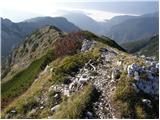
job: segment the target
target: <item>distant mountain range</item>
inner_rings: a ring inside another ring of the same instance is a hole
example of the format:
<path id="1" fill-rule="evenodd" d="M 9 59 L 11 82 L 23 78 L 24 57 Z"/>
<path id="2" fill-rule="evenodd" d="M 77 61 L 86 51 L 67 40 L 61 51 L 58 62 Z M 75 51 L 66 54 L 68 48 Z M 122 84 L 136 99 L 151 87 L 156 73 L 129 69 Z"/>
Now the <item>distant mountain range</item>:
<path id="1" fill-rule="evenodd" d="M 114 39 L 119 43 L 124 43 L 128 41 L 131 41 L 145 38 L 150 37 L 158 33 L 159 19 L 158 17 L 154 16 L 155 17 L 143 16 L 145 17 L 139 16 L 141 17 L 136 17 L 132 19 L 129 19 L 119 24 L 112 27 L 111 28 L 107 34 L 107 35 L 113 39 Z"/>
<path id="2" fill-rule="evenodd" d="M 70 22 L 66 19 L 62 17 L 53 17 L 55 18 L 49 17 L 39 17 L 35 18 L 23 21 L 24 22 L 15 23 L 8 19 L 5 19 L 1 18 L 2 28 L 2 56 L 8 56 L 12 48 L 13 48 L 19 43 L 26 38 L 28 34 L 29 35 L 36 30 L 47 25 L 55 26 L 57 27 L 64 32 L 68 32 L 79 31 L 80 29 L 76 26 Z"/>
<path id="3" fill-rule="evenodd" d="M 61 30 L 65 32 L 69 32 L 78 31 L 81 29 L 83 30 L 87 30 L 99 35 L 103 35 L 109 37 L 113 39 L 118 43 L 120 44 L 131 41 L 136 40 L 142 39 L 153 36 L 154 35 L 158 33 L 159 19 L 158 12 L 153 13 L 151 14 L 147 14 L 140 16 L 130 16 L 126 15 L 122 16 L 116 16 L 109 20 L 107 20 L 103 22 L 98 22 L 86 15 L 81 13 L 72 13 L 72 12 L 67 14 L 62 17 L 38 17 L 26 20 L 22 22 L 16 23 L 13 22 L 8 19 L 5 19 L 1 18 L 2 28 L 2 57 L 7 56 L 8 56 L 12 48 L 13 48 L 19 43 L 24 40 L 26 36 L 31 34 L 35 30 L 45 26 L 46 25 L 56 26 L 57 27 Z"/>
<path id="4" fill-rule="evenodd" d="M 122 44 L 121 46 L 125 49 L 130 53 L 132 53 L 148 56 L 155 56 L 158 60 L 159 56 L 159 35 L 155 35 L 155 36 L 148 38 L 140 40 L 133 41 Z"/>
<path id="5" fill-rule="evenodd" d="M 95 20 L 88 16 L 82 13 L 77 13 L 71 12 L 63 16 L 65 17 L 65 18 L 76 25 L 83 30 L 87 30 L 97 34 L 102 34 L 103 31 L 100 30 L 103 30 L 101 26 L 101 24 L 105 24 L 105 22 L 103 23 L 95 21 Z"/>
<path id="6" fill-rule="evenodd" d="M 159 24 L 159 13 L 157 12 L 154 13 L 141 15 L 142 16 L 131 16 L 127 15 L 121 16 L 116 16 L 109 20 L 107 20 L 103 22 L 98 22 L 88 16 L 81 13 L 69 13 L 64 16 L 66 18 L 70 21 L 72 22 L 80 28 L 84 30 L 88 30 L 94 32 L 94 33 L 107 36 L 113 39 L 117 42 L 121 44 L 129 41 L 141 39 L 148 37 L 150 37 L 158 33 L 159 32 L 158 28 Z"/>

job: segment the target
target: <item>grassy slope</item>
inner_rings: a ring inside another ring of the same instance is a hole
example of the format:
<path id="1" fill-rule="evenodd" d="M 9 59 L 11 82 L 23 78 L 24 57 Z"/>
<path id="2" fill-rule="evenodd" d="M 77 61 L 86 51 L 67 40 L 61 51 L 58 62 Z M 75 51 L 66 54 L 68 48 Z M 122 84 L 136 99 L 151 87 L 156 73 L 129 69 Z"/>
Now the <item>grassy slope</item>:
<path id="1" fill-rule="evenodd" d="M 132 83 L 134 82 L 133 78 L 128 77 L 127 73 L 126 72 L 122 70 L 121 76 L 119 80 L 118 79 L 116 87 L 117 86 L 116 90 L 113 94 L 112 103 L 113 106 L 116 110 L 116 118 L 134 118 L 138 119 L 143 118 L 158 118 L 158 105 L 160 103 L 149 95 L 142 93 L 143 92 L 138 93 L 134 90 L 131 84 Z M 128 65 L 127 66 L 133 63 L 137 63 L 140 66 L 145 66 L 145 60 L 133 56 L 133 55 L 126 53 L 122 53 L 124 54 L 119 54 L 115 60 L 116 61 L 122 61 L 124 65 Z M 152 102 L 153 108 L 145 107 L 142 104 L 142 99 L 150 99 Z M 117 67 L 117 65 L 113 66 L 116 67 Z"/>
<path id="2" fill-rule="evenodd" d="M 158 36 L 151 38 L 149 44 L 148 44 L 139 51 L 140 54 L 143 54 L 147 56 L 151 55 L 152 56 L 157 56 L 155 57 L 159 58 L 159 36 Z"/>
<path id="3" fill-rule="evenodd" d="M 95 59 L 99 56 L 98 51 L 99 51 L 96 47 L 94 50 L 90 52 L 82 53 L 71 56 L 68 56 L 61 59 L 63 60 L 58 61 L 57 64 L 54 64 L 54 71 L 52 75 L 52 79 L 50 80 L 50 84 L 56 84 L 63 83 L 66 78 L 71 75 L 72 72 L 75 72 L 81 67 L 90 59 Z M 37 82 L 26 91 L 24 95 L 21 96 L 7 107 L 4 111 L 3 114 L 4 115 L 14 108 L 15 109 L 17 110 L 18 114 L 29 114 L 25 111 L 24 111 L 26 108 L 26 106 L 31 106 L 33 105 L 35 100 L 33 98 L 37 93 L 43 89 L 44 89 L 44 85 L 46 84 L 47 80 L 45 82 L 45 77 L 44 80 L 41 80 Z M 12 80 L 16 81 L 14 84 L 18 86 L 19 88 L 16 87 L 16 89 L 15 93 L 18 97 L 20 95 L 19 90 L 22 90 L 23 92 L 24 88 L 23 86 L 26 86 L 26 90 L 29 87 L 40 70 L 39 66 L 45 63 L 46 66 L 46 62 L 40 60 L 39 62 L 32 63 L 31 65 L 20 74 L 20 73 L 15 76 L 17 76 L 18 75 L 20 79 L 16 80 L 15 78 Z M 115 44 L 115 42 L 108 39 L 99 38 L 93 34 L 88 32 L 83 32 L 85 33 L 85 37 L 89 37 L 89 39 L 95 40 L 101 42 L 110 46 L 118 49 L 123 51 L 123 49 L 117 44 Z M 37 67 L 34 74 L 31 74 L 33 72 L 31 71 L 35 69 L 35 66 L 33 69 L 32 67 L 35 63 Z M 38 114 L 34 117 L 39 117 L 40 113 L 36 113 Z M 43 117 L 47 117 L 46 114 L 40 116 Z M 26 79 L 26 75 L 29 75 L 27 78 L 29 79 Z M 8 94 L 10 94 L 11 90 L 9 90 Z M 19 81 L 21 80 L 24 82 L 16 82 Z M 8 83 L 9 87 L 11 84 Z M 25 78 L 25 81 L 23 81 L 24 79 L 22 78 Z M 6 94 L 3 93 L 5 97 Z M 32 75 L 30 77 L 29 73 L 30 74 Z"/>
<path id="4" fill-rule="evenodd" d="M 32 83 L 36 77 L 39 72 L 43 69 L 46 64 L 47 62 L 48 64 L 49 59 L 51 59 L 49 55 L 46 55 L 40 58 L 41 59 L 36 60 L 30 64 L 28 68 L 27 68 L 15 75 L 12 79 L 7 82 L 3 84 L 2 85 L 1 92 L 2 106 L 2 108 L 4 103 L 4 106 L 7 102 L 13 99 L 21 94 L 26 90 L 28 89 L 28 88 Z"/>
<path id="5" fill-rule="evenodd" d="M 120 118 L 129 118 L 136 119 L 134 118 L 143 119 L 149 119 L 158 118 L 158 107 L 159 101 L 152 98 L 153 97 L 147 94 L 142 93 L 144 92 L 136 92 L 132 86 L 131 88 L 131 83 L 134 83 L 133 78 L 129 78 L 126 73 L 122 73 L 121 77 L 117 85 L 117 88 L 114 95 L 113 102 L 115 109 L 116 107 L 117 113 L 117 117 Z M 153 108 L 147 107 L 143 105 L 142 100 L 142 99 L 146 98 L 144 99 L 149 99 L 153 102 L 152 103 Z"/>
<path id="6" fill-rule="evenodd" d="M 75 119 L 82 118 L 82 115 L 86 108 L 89 104 L 90 103 L 92 98 L 91 98 L 93 95 L 93 87 L 91 85 L 87 85 L 83 90 L 78 92 L 71 96 L 68 100 L 64 101 L 60 104 L 60 108 L 53 114 L 53 118 L 56 119 Z M 64 111 L 65 109 L 65 113 Z"/>
<path id="7" fill-rule="evenodd" d="M 25 94 L 21 96 L 10 104 L 10 105 L 5 108 L 2 114 L 3 114 L 2 117 L 3 119 L 4 115 L 14 108 L 17 112 L 19 114 L 27 114 L 27 112 L 24 113 L 25 108 L 26 110 L 25 106 L 31 106 L 35 101 L 34 96 L 36 96 L 42 89 L 43 91 L 46 85 L 48 89 L 50 85 L 56 84 L 63 83 L 66 78 L 73 72 L 84 65 L 85 63 L 91 59 L 96 59 L 99 54 L 97 53 L 97 49 L 96 49 L 91 53 L 89 52 L 78 54 L 71 56 L 67 56 L 63 58 L 59 59 L 59 58 L 53 62 L 54 63 L 50 65 L 54 67 L 54 70 L 52 74 L 52 78 L 50 77 L 49 80 L 47 76 L 43 77 L 43 79 L 39 80 L 32 85 L 25 93 Z M 35 117 L 40 118 L 38 117 L 43 118 L 48 116 L 49 112 L 45 113 L 47 110 L 43 111 L 42 111 L 34 115 Z M 69 71 L 71 72 L 66 72 L 66 70 Z M 48 108 L 50 107 L 52 106 L 48 106 Z M 49 76 L 51 75 L 47 75 Z"/>
<path id="8" fill-rule="evenodd" d="M 67 76 L 72 74 L 72 72 L 77 72 L 79 69 L 80 68 L 83 66 L 84 66 L 85 63 L 89 61 L 89 59 L 96 59 L 98 56 L 99 55 L 97 50 L 94 50 L 94 52 L 86 52 L 82 54 L 82 53 L 71 56 L 65 57 L 58 65 L 57 63 L 58 67 L 57 65 L 55 70 L 54 71 L 54 75 L 53 73 L 54 78 L 52 78 L 57 80 L 54 82 L 63 82 L 63 78 L 64 79 L 64 81 Z"/>
<path id="9" fill-rule="evenodd" d="M 87 39 L 95 40 L 96 41 L 100 42 L 109 46 L 117 49 L 121 51 L 126 51 L 114 41 L 107 37 L 103 36 L 104 37 L 99 37 L 90 32 L 86 31 L 83 31 L 83 33 Z"/>
<path id="10" fill-rule="evenodd" d="M 156 56 L 158 59 L 158 53 L 159 45 L 158 47 L 159 43 L 159 37 L 158 35 L 149 39 L 139 40 L 131 42 L 130 42 L 123 44 L 122 43 L 122 47 L 126 49 L 129 53 L 138 53 L 143 54 L 147 56 Z"/>
<path id="11" fill-rule="evenodd" d="M 124 49 L 125 49 L 130 53 L 134 53 L 138 51 L 142 48 L 147 45 L 148 42 L 149 44 L 149 40 L 144 40 L 146 39 L 142 40 L 137 40 L 125 43 L 121 45 Z"/>

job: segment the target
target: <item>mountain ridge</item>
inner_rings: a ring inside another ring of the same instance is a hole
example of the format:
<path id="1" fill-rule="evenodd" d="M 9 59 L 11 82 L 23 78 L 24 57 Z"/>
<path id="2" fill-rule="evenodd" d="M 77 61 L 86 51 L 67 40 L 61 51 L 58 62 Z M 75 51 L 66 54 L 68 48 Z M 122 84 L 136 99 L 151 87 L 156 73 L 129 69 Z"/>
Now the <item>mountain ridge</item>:
<path id="1" fill-rule="evenodd" d="M 148 56 L 146 57 L 152 56 L 156 57 L 157 60 L 159 57 L 158 52 L 159 54 L 159 47 L 158 49 L 159 39 L 159 35 L 154 35 L 154 36 L 141 40 L 139 40 L 127 43 L 120 45 L 123 47 L 130 53 L 139 54 L 139 55 L 143 55 Z"/>
<path id="2" fill-rule="evenodd" d="M 5 19 L 1 18 L 2 26 L 2 56 L 8 56 L 10 52 L 10 50 L 14 48 L 19 42 L 24 40 L 25 37 L 33 32 L 38 29 L 46 25 L 51 25 L 55 26 L 59 28 L 63 31 L 66 32 L 79 31 L 79 28 L 77 27 L 73 24 L 66 20 L 65 18 L 61 17 L 57 17 L 56 16 L 55 21 L 53 17 L 51 17 L 49 18 L 50 22 L 47 22 L 48 18 L 43 17 L 43 21 L 38 21 L 33 23 L 27 22 L 21 22 L 15 23 L 9 20 L 10 19 Z M 13 34 L 13 32 L 17 32 L 17 34 Z M 11 25 L 12 25 L 12 27 L 8 26 Z M 40 18 L 42 18 L 41 16 Z M 39 22 L 41 23 L 38 23 Z"/>
<path id="3" fill-rule="evenodd" d="M 30 119 L 37 118 L 55 118 L 59 119 L 66 118 L 109 118 L 158 118 L 159 113 L 158 110 L 157 105 L 159 101 L 158 92 L 158 80 L 159 76 L 158 71 L 159 69 L 157 61 L 139 57 L 125 52 L 124 49 L 111 39 L 106 37 L 100 37 L 88 31 L 82 31 L 70 33 L 65 33 L 54 27 L 46 26 L 33 33 L 13 51 L 13 58 L 11 61 L 12 65 L 8 75 L 12 75 L 6 82 L 2 83 L 2 118 L 20 118 L 18 119 L 26 118 Z M 15 69 L 14 65 L 23 63 L 21 64 L 27 64 L 25 68 L 20 71 L 19 66 Z M 26 56 L 31 55 L 34 53 L 35 57 L 33 57 L 26 59 Z M 28 52 L 25 52 L 27 47 Z M 38 41 L 38 47 L 36 44 Z"/>

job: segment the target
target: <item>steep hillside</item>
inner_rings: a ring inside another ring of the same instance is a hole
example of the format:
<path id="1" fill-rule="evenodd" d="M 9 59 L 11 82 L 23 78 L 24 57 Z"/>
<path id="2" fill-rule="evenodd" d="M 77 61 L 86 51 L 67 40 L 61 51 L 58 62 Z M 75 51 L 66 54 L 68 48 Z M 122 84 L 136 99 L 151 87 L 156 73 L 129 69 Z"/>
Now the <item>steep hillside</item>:
<path id="1" fill-rule="evenodd" d="M 21 41 L 24 37 L 21 33 L 19 28 L 17 24 L 12 22 L 8 19 L 2 19 L 1 17 L 1 30 L 2 28 L 1 32 L 2 42 L 1 40 L 2 44 L 2 56 L 4 56 L 8 55 L 8 54 L 12 48 L 16 46 L 19 41 L 20 43 L 20 39 Z"/>
<path id="2" fill-rule="evenodd" d="M 73 23 L 69 22 L 66 18 L 62 17 L 38 17 L 34 18 L 26 20 L 23 22 L 18 23 L 20 27 L 20 29 L 21 27 L 23 31 L 25 31 L 27 26 L 28 26 L 27 23 L 33 25 L 35 25 L 37 28 L 42 27 L 46 25 L 54 26 L 65 32 L 72 32 L 79 31 L 79 28 L 74 25 Z M 26 26 L 25 24 L 26 22 Z"/>
<path id="3" fill-rule="evenodd" d="M 46 26 L 46 27 L 40 29 L 36 31 L 31 35 L 26 38 L 23 42 L 23 43 L 18 45 L 12 52 L 11 56 L 12 56 L 11 60 L 11 64 L 24 64 L 29 61 L 33 60 L 44 54 L 48 49 L 53 47 L 55 41 L 61 37 L 62 37 L 62 32 L 58 29 L 54 27 L 50 26 Z"/>
<path id="4" fill-rule="evenodd" d="M 69 13 L 63 16 L 66 18 L 67 18 L 67 20 L 71 21 L 73 23 L 83 30 L 87 30 L 92 32 L 96 34 L 101 34 L 102 30 L 101 31 L 101 26 L 97 21 L 86 15 L 82 13 L 70 12 L 72 13 Z M 85 24 L 84 22 L 85 20 Z"/>
<path id="5" fill-rule="evenodd" d="M 153 36 L 153 35 L 158 33 L 159 18 L 159 14 L 158 12 L 147 14 L 142 15 L 138 16 L 134 16 L 126 15 L 116 16 L 108 20 L 106 20 L 102 22 L 97 21 L 86 15 L 82 13 L 70 12 L 67 14 L 63 16 L 73 23 L 83 30 L 87 30 L 99 35 L 104 35 L 109 37 L 113 39 L 118 43 L 123 43 L 135 40 L 137 40 Z M 84 22 L 85 20 L 85 24 Z M 104 17 L 105 19 L 105 16 Z"/>
<path id="6" fill-rule="evenodd" d="M 157 17 L 137 17 L 139 18 L 130 19 L 123 22 L 117 25 L 113 26 L 110 30 L 107 35 L 111 37 L 113 39 L 117 41 L 117 42 L 122 44 L 123 43 L 135 40 L 142 39 L 153 36 L 154 35 L 158 33 L 159 18 Z"/>
<path id="7" fill-rule="evenodd" d="M 83 31 L 65 34 L 54 27 L 48 27 L 46 28 L 41 28 L 38 32 L 38 37 L 36 33 L 32 34 L 28 39 L 17 48 L 15 59 L 10 63 L 14 64 L 23 63 L 25 57 L 35 52 L 37 57 L 32 59 L 28 59 L 28 61 L 32 61 L 31 64 L 28 63 L 27 67 L 14 75 L 7 81 L 2 84 L 2 118 L 17 118 L 21 119 L 28 118 L 52 118 L 61 119 L 68 118 L 72 119 L 81 118 L 90 118 L 88 119 L 97 118 L 101 119 L 108 118 L 158 118 L 158 106 L 159 100 L 158 96 L 159 92 L 158 83 L 159 76 L 158 71 L 159 67 L 157 61 L 155 61 L 131 55 L 127 53 L 114 41 L 106 37 L 99 37 L 88 31 Z M 46 38 L 49 36 L 54 35 L 59 35 L 58 39 L 52 39 L 51 47 L 48 43 L 48 39 L 41 42 L 39 35 L 42 35 L 41 38 Z M 30 43 L 31 40 L 32 42 L 29 47 L 29 53 L 23 52 L 22 56 L 19 50 L 23 50 L 24 46 Z M 39 46 L 33 52 L 30 46 L 34 45 L 39 40 Z M 38 53 L 41 53 L 40 46 L 44 54 L 39 55 Z M 46 42 L 48 49 L 43 46 Z M 33 43 L 32 38 L 35 38 Z"/>
<path id="8" fill-rule="evenodd" d="M 23 22 L 15 23 L 7 19 L 5 19 L 1 18 L 2 28 L 2 56 L 6 57 L 7 56 L 8 56 L 12 48 L 13 48 L 27 37 L 27 35 L 31 35 L 30 34 L 38 29 L 43 27 L 47 25 L 55 26 L 57 27 L 64 32 L 68 32 L 79 31 L 79 28 L 77 27 L 73 24 L 66 20 L 65 18 L 61 17 L 37 17 L 39 18 L 35 18 L 28 20 L 27 20 Z"/>
<path id="9" fill-rule="evenodd" d="M 73 12 L 68 12 L 67 14 L 63 15 L 63 16 L 76 25 L 83 30 L 87 30 L 99 35 L 106 35 L 106 31 L 108 34 L 108 32 L 112 26 L 119 24 L 125 21 L 126 20 L 134 18 L 136 18 L 136 16 L 130 16 L 124 15 L 120 16 L 116 16 L 108 20 L 102 21 L 97 21 L 93 19 L 89 16 L 84 14 L 85 13 Z M 85 20 L 85 25 L 84 23 Z M 105 19 L 105 16 L 104 17 Z"/>
<path id="10" fill-rule="evenodd" d="M 142 54 L 146 56 L 155 56 L 158 60 L 159 58 L 159 35 L 157 36 L 152 37 L 149 41 L 149 45 L 148 43 L 146 46 L 141 49 L 140 50 L 139 52 L 138 50 L 138 54 L 142 55 Z"/>
<path id="11" fill-rule="evenodd" d="M 159 35 L 157 35 L 150 38 L 141 40 L 139 40 L 135 41 L 126 43 L 121 45 L 121 46 L 127 50 L 128 52 L 132 53 L 136 53 L 141 55 L 150 56 L 155 56 L 157 59 L 159 55 L 158 56 L 159 52 Z"/>
<path id="12" fill-rule="evenodd" d="M 46 26 L 34 32 L 29 36 L 21 43 L 14 49 L 13 49 L 10 57 L 8 61 L 9 61 L 7 66 L 10 66 L 2 72 L 2 78 L 7 75 L 4 79 L 2 79 L 2 83 L 4 81 L 6 81 L 12 77 L 15 73 L 16 75 L 17 71 L 19 71 L 27 67 L 28 65 L 29 64 L 36 59 L 37 59 L 43 56 L 49 49 L 53 48 L 54 42 L 62 37 L 63 37 L 64 33 L 59 30 L 58 28 L 50 26 Z M 9 73 L 7 72 L 10 71 Z"/>

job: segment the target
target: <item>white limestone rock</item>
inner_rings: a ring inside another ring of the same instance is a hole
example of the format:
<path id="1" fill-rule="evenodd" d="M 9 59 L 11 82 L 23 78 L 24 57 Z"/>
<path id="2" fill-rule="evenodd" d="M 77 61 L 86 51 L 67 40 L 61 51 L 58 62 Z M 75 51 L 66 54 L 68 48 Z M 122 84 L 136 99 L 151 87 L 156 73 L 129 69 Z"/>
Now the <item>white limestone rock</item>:
<path id="1" fill-rule="evenodd" d="M 136 70 L 134 73 L 134 80 L 138 80 L 136 81 L 140 80 L 140 77 L 138 72 Z"/>
<path id="2" fill-rule="evenodd" d="M 14 113 L 18 112 L 14 109 L 10 111 L 12 112 L 10 113 Z"/>
<path id="3" fill-rule="evenodd" d="M 82 45 L 81 52 L 88 51 L 91 47 L 93 43 L 93 41 L 85 39 L 84 38 Z"/>
<path id="4" fill-rule="evenodd" d="M 44 107 L 45 106 L 41 106 L 40 109 L 43 109 Z"/>
<path id="5" fill-rule="evenodd" d="M 152 108 L 151 101 L 148 99 L 142 99 L 142 102 L 148 106 L 148 107 Z"/>
<path id="6" fill-rule="evenodd" d="M 51 112 L 55 112 L 60 106 L 61 105 L 57 105 L 51 108 Z"/>
<path id="7" fill-rule="evenodd" d="M 81 76 L 79 80 L 80 83 L 84 83 L 88 82 L 89 78 L 90 79 L 87 74 L 85 74 Z"/>
<path id="8" fill-rule="evenodd" d="M 133 76 L 135 70 L 136 72 L 139 68 L 138 65 L 133 63 L 134 64 L 129 65 L 127 69 L 128 75 L 129 76 Z"/>
<path id="9" fill-rule="evenodd" d="M 93 114 L 89 111 L 87 111 L 86 115 L 88 119 L 92 119 L 93 118 Z"/>
<path id="10" fill-rule="evenodd" d="M 118 69 L 114 69 L 112 72 L 112 76 L 111 74 L 112 80 L 119 79 L 120 75 L 120 71 Z"/>
<path id="11" fill-rule="evenodd" d="M 63 90 L 64 95 L 69 97 L 70 95 L 70 91 L 68 87 L 69 86 L 65 86 L 64 91 Z"/>
<path id="12" fill-rule="evenodd" d="M 121 66 L 122 65 L 122 61 L 118 61 L 116 62 L 117 66 Z"/>
<path id="13" fill-rule="evenodd" d="M 156 66 L 157 69 L 159 69 L 159 63 L 157 63 Z"/>
<path id="14" fill-rule="evenodd" d="M 132 82 L 132 86 L 137 93 L 139 92 L 139 90 L 135 84 L 133 83 Z"/>
<path id="15" fill-rule="evenodd" d="M 43 74 L 44 74 L 50 71 L 50 66 L 48 64 L 42 73 Z"/>
<path id="16" fill-rule="evenodd" d="M 58 98 L 58 96 L 60 95 L 56 94 L 55 93 L 54 98 Z"/>

